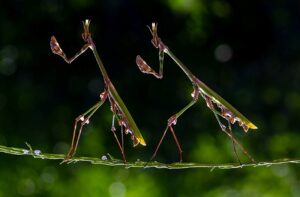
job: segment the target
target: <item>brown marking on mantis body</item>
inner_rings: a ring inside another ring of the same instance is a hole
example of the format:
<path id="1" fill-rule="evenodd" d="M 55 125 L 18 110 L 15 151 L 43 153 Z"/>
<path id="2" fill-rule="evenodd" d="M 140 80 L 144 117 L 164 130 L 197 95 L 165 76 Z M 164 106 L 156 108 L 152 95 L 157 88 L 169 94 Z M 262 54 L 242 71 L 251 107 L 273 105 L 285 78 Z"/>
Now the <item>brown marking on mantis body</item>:
<path id="1" fill-rule="evenodd" d="M 216 106 L 222 111 L 218 115 L 230 122 L 232 125 L 236 123 L 234 122 L 238 122 L 239 126 L 242 127 L 245 132 L 246 132 L 250 129 L 249 128 L 244 121 L 243 121 L 235 115 L 234 114 L 234 113 L 218 101 L 210 96 L 205 92 L 203 91 L 199 88 L 199 90 L 202 94 L 204 96 L 202 96 L 206 102 L 206 104 L 209 109 L 213 109 L 214 108 L 214 104 L 216 104 Z M 197 81 L 198 79 L 196 78 L 193 80 Z"/>
<path id="2" fill-rule="evenodd" d="M 204 95 L 204 98 L 206 102 L 206 104 L 209 109 L 213 109 L 214 107 L 213 103 L 211 98 L 206 95 Z"/>
<path id="3" fill-rule="evenodd" d="M 232 141 L 233 147 L 234 152 L 239 163 L 241 164 L 239 157 L 236 150 L 236 144 L 240 147 L 244 154 L 253 162 L 255 162 L 255 160 L 253 158 L 244 147 L 243 145 L 238 142 L 238 141 L 234 136 L 232 131 L 231 124 L 234 124 L 235 121 L 239 119 L 238 118 L 234 116 L 234 114 L 229 110 L 221 104 L 216 102 L 208 96 L 204 94 L 203 99 L 204 97 L 207 103 L 207 106 L 211 109 L 214 114 L 219 125 L 222 131 L 229 136 Z M 219 120 L 218 116 L 220 116 L 225 119 L 227 120 L 228 125 L 227 127 Z M 239 122 L 239 126 L 240 126 L 245 130 L 243 131 L 247 132 L 244 127 L 246 127 L 247 126 L 243 123 Z M 215 109 L 215 105 L 217 105 L 217 107 L 221 109 L 221 113 L 219 112 Z"/>
<path id="4" fill-rule="evenodd" d="M 136 58 L 136 63 L 138 66 L 138 67 L 142 73 L 149 74 L 154 76 L 159 79 L 162 79 L 163 75 L 160 73 L 158 73 L 149 66 L 143 59 L 140 55 L 137 55 Z"/>
<path id="5" fill-rule="evenodd" d="M 158 78 L 159 78 L 157 73 L 144 61 L 140 55 L 137 55 L 136 58 L 136 63 L 138 66 L 138 67 L 142 73 L 149 74 L 151 74 Z"/>
<path id="6" fill-rule="evenodd" d="M 130 139 L 132 140 L 133 144 L 134 147 L 138 145 L 140 142 L 139 140 L 134 134 L 130 128 L 128 120 L 122 111 L 114 101 L 111 101 L 111 110 L 118 118 L 118 125 L 123 129 L 124 127 L 124 131 L 125 135 L 126 135 L 130 134 Z M 123 143 L 122 146 L 123 148 Z"/>
<path id="7" fill-rule="evenodd" d="M 236 121 L 238 122 L 239 126 L 243 128 L 244 132 L 246 132 L 250 129 L 249 128 L 246 124 L 245 122 L 244 122 L 233 114 L 230 110 L 221 104 L 218 104 L 218 106 L 221 110 L 221 116 L 228 121 L 233 125 Z"/>
<path id="8" fill-rule="evenodd" d="M 52 36 L 50 40 L 50 45 L 51 51 L 55 54 L 60 56 L 65 59 L 66 57 L 65 53 L 64 53 L 56 39 L 55 36 Z"/>

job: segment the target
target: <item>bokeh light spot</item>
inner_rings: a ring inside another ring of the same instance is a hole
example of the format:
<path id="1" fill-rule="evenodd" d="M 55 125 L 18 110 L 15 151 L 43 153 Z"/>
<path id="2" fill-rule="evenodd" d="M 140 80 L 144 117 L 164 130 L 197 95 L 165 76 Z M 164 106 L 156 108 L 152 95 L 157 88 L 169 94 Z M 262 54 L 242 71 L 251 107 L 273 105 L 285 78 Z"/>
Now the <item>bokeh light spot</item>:
<path id="1" fill-rule="evenodd" d="M 186 12 L 190 12 L 196 9 L 201 5 L 201 1 L 189 0 L 171 0 L 173 1 L 169 1 L 169 5 L 176 11 Z"/>
<path id="2" fill-rule="evenodd" d="M 32 179 L 25 179 L 22 181 L 21 182 L 18 188 L 18 190 L 19 194 L 22 195 L 26 196 L 34 194 L 36 189 L 36 186 Z"/>
<path id="3" fill-rule="evenodd" d="M 214 53 L 215 55 L 216 60 L 220 61 L 221 62 L 225 62 L 229 61 L 232 57 L 233 53 L 232 49 L 229 45 L 225 44 L 220 44 L 222 45 L 217 46 Z"/>
<path id="4" fill-rule="evenodd" d="M 0 73 L 8 76 L 14 74 L 16 70 L 16 66 L 15 61 L 18 56 L 18 53 L 15 47 L 10 45 L 3 47 L 0 52 Z"/>
<path id="5" fill-rule="evenodd" d="M 4 108 L 6 104 L 6 100 L 7 100 L 5 96 L 1 94 L 0 95 L 0 110 Z"/>
<path id="6" fill-rule="evenodd" d="M 111 184 L 109 188 L 109 192 L 111 197 L 121 197 L 125 196 L 126 192 L 126 188 L 124 184 L 121 182 L 115 182 Z"/>
<path id="7" fill-rule="evenodd" d="M 215 15 L 222 18 L 226 17 L 230 15 L 231 9 L 230 5 L 226 2 L 222 1 L 214 1 L 212 4 L 212 9 Z"/>
<path id="8" fill-rule="evenodd" d="M 266 104 L 272 105 L 277 103 L 279 100 L 281 96 L 281 94 L 278 90 L 277 88 L 273 87 L 269 87 L 265 89 L 264 90 L 262 94 L 262 97 Z"/>

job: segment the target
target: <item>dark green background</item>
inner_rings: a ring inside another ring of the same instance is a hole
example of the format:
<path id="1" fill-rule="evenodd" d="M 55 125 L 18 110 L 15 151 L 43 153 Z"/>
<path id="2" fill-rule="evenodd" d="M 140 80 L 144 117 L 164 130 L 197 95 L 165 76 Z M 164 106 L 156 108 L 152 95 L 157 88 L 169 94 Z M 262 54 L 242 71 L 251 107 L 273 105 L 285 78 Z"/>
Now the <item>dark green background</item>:
<path id="1" fill-rule="evenodd" d="M 258 126 L 259 130 L 245 134 L 236 124 L 233 128 L 235 134 L 258 162 L 284 158 L 300 158 L 299 140 L 300 80 L 300 1 L 287 0 L 283 1 L 254 1 L 196 0 L 136 1 L 132 0 L 116 1 L 79 0 L 69 1 L 50 0 L 34 1 L 13 0 L 0 2 L 0 145 L 26 148 L 25 142 L 29 142 L 35 149 L 52 153 L 67 153 L 71 139 L 74 118 L 94 104 L 99 98 L 99 94 L 103 89 L 103 80 L 90 50 L 70 65 L 51 53 L 49 43 L 50 35 L 55 35 L 68 56 L 74 55 L 83 43 L 80 34 L 82 30 L 81 21 L 87 18 L 91 19 L 91 31 L 99 53 L 114 84 L 140 128 L 148 146 L 132 148 L 130 139 L 126 136 L 126 151 L 129 161 L 149 159 L 165 127 L 166 120 L 189 102 L 192 89 L 190 82 L 177 66 L 167 57 L 165 61 L 164 80 L 158 80 L 150 76 L 141 74 L 135 63 L 135 55 L 140 54 L 157 69 L 158 63 L 157 51 L 150 43 L 151 36 L 146 26 L 155 21 L 159 23 L 159 34 L 172 51 L 203 81 L 221 95 Z M 287 165 L 229 170 L 191 169 L 185 170 L 128 169 L 79 163 L 68 165 L 59 165 L 57 161 L 42 160 L 0 154 L 0 196 L 203 196 L 300 196 L 299 166 Z M 231 141 L 221 131 L 212 113 L 201 100 L 180 119 L 175 127 L 184 152 L 184 160 L 202 163 L 217 163 L 236 162 L 232 149 Z M 109 153 L 118 158 L 122 158 L 110 130 L 112 116 L 107 102 L 96 114 L 83 133 L 77 155 L 99 157 Z M 168 132 L 156 159 L 162 162 L 179 161 L 175 143 Z M 216 49 L 224 44 L 233 51 L 232 58 L 225 62 L 218 61 L 215 56 Z M 242 162 L 249 162 L 243 154 L 239 152 Z"/>

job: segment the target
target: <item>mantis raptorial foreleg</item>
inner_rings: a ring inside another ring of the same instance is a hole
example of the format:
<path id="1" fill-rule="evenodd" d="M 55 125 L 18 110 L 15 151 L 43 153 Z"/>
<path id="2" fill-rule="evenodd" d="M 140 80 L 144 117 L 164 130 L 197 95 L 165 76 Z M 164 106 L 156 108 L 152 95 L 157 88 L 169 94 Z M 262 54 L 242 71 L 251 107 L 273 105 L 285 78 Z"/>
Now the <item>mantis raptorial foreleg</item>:
<path id="1" fill-rule="evenodd" d="M 163 69 L 164 57 L 164 53 L 168 50 L 166 46 L 162 43 L 160 39 L 157 35 L 157 29 L 152 29 L 148 26 L 149 29 L 153 37 L 153 38 L 151 41 L 154 46 L 159 49 L 159 73 L 158 73 L 154 70 L 138 55 L 136 57 L 136 63 L 138 66 L 141 72 L 145 73 L 146 74 L 150 74 L 154 76 L 159 79 L 162 79 L 163 77 Z"/>
<path id="2" fill-rule="evenodd" d="M 162 41 L 157 32 L 157 24 L 152 22 L 152 27 L 148 27 L 152 36 L 151 43 L 152 41 L 153 46 L 159 50 L 159 74 L 155 71 L 138 55 L 136 58 L 136 62 L 141 72 L 152 75 L 160 79 L 163 77 L 163 69 L 164 53 L 166 53 L 181 69 L 189 79 L 193 85 L 194 91 L 192 95 L 193 99 L 188 105 L 168 120 L 168 124 L 158 145 L 151 159 L 151 161 L 155 157 L 157 152 L 168 129 L 170 128 L 176 141 L 178 148 L 180 151 L 180 162 L 182 159 L 182 152 L 177 139 L 174 131 L 172 127 L 176 122 L 178 117 L 184 113 L 188 108 L 195 104 L 198 98 L 199 94 L 205 99 L 207 105 L 213 112 L 221 128 L 231 139 L 233 143 L 233 148 L 236 155 L 239 161 L 240 161 L 237 155 L 235 145 L 236 144 L 241 148 L 245 155 L 249 157 L 251 161 L 255 160 L 250 156 L 246 150 L 235 138 L 232 133 L 231 124 L 238 122 L 246 133 L 249 129 L 257 129 L 257 127 L 225 100 L 196 77 L 192 73 L 170 50 Z M 228 124 L 228 128 L 220 121 L 219 116 L 227 120 Z M 215 103 L 220 110 L 221 108 L 221 112 L 218 112 L 214 107 Z"/>
<path id="3" fill-rule="evenodd" d="M 70 64 L 77 58 L 87 50 L 90 46 L 90 44 L 86 44 L 81 48 L 79 52 L 76 53 L 73 57 L 69 58 L 68 59 L 65 53 L 64 53 L 56 39 L 55 36 L 52 36 L 50 42 L 50 46 L 51 48 L 53 53 L 60 56 L 61 57 L 69 64 Z"/>
<path id="4" fill-rule="evenodd" d="M 141 57 L 142 56 L 137 55 L 136 58 L 136 63 L 138 66 L 141 72 L 145 73 L 146 74 L 150 74 L 154 76 L 159 79 L 162 79 L 163 77 L 163 64 L 164 54 L 163 52 L 159 52 L 159 65 L 160 63 L 159 73 L 158 73 L 147 64 Z"/>

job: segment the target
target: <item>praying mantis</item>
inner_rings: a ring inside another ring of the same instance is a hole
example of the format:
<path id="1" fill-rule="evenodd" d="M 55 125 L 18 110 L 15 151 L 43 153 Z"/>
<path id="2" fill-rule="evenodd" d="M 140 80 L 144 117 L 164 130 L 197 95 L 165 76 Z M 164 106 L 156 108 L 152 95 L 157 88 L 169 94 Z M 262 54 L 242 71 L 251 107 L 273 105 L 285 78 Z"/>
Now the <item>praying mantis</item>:
<path id="1" fill-rule="evenodd" d="M 213 113 L 222 131 L 226 133 L 231 139 L 233 144 L 233 148 L 236 156 L 239 162 L 241 163 L 236 151 L 235 145 L 237 144 L 248 158 L 253 162 L 256 162 L 253 158 L 246 150 L 238 141 L 233 135 L 231 126 L 237 121 L 246 133 L 250 129 L 257 129 L 257 127 L 229 103 L 195 76 L 171 51 L 162 41 L 157 32 L 157 23 L 152 23 L 151 29 L 148 25 L 149 30 L 152 35 L 151 41 L 154 47 L 158 49 L 159 53 L 159 69 L 158 73 L 148 65 L 140 55 L 136 55 L 136 63 L 141 72 L 146 74 L 150 74 L 159 79 L 163 79 L 163 72 L 164 54 L 167 54 L 181 69 L 189 79 L 193 86 L 193 91 L 191 95 L 192 101 L 185 106 L 185 107 L 175 114 L 168 119 L 167 125 L 159 142 L 150 160 L 151 161 L 155 158 L 159 148 L 168 130 L 170 130 L 176 143 L 179 152 L 180 162 L 182 161 L 182 149 L 174 131 L 173 126 L 176 125 L 178 119 L 184 112 L 195 104 L 200 96 L 205 100 L 207 106 Z M 219 117 L 224 118 L 227 122 L 228 125 L 226 126 L 222 123 Z"/>
<path id="2" fill-rule="evenodd" d="M 133 146 L 137 146 L 139 144 L 146 146 L 146 143 L 143 137 L 130 113 L 117 91 L 110 79 L 104 66 L 97 51 L 90 32 L 89 30 L 90 20 L 86 20 L 82 22 L 83 24 L 83 32 L 81 35 L 85 43 L 78 53 L 76 53 L 73 57 L 69 58 L 64 53 L 56 39 L 53 35 L 50 40 L 50 46 L 53 53 L 62 57 L 68 64 L 72 64 L 71 63 L 88 49 L 91 49 L 93 53 L 97 63 L 99 67 L 104 80 L 104 91 L 100 95 L 100 100 L 93 106 L 85 112 L 77 117 L 74 124 L 73 134 L 71 146 L 67 155 L 64 161 L 71 159 L 75 155 L 84 124 L 85 125 L 89 123 L 91 118 L 97 110 L 101 107 L 104 102 L 108 99 L 110 103 L 110 108 L 113 115 L 112 121 L 112 125 L 111 130 L 116 140 L 124 161 L 126 164 L 126 158 L 124 148 L 124 142 L 123 137 L 124 133 L 131 135 L 131 139 L 133 142 Z M 121 128 L 121 143 L 120 141 L 115 131 L 116 131 L 114 124 L 116 118 L 118 124 Z M 77 126 L 80 122 L 80 127 L 78 131 Z"/>

